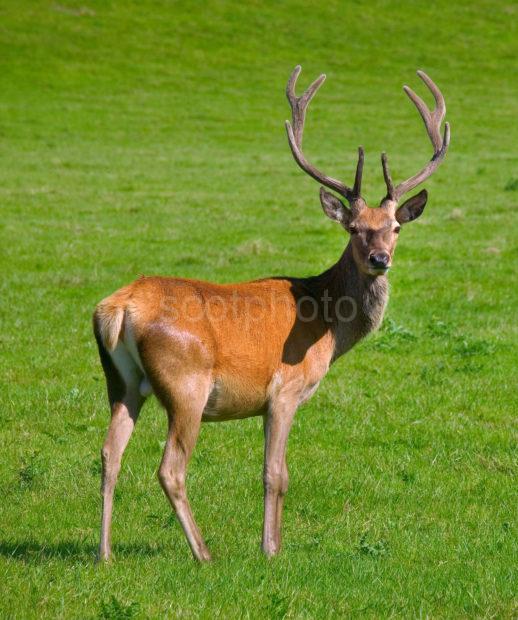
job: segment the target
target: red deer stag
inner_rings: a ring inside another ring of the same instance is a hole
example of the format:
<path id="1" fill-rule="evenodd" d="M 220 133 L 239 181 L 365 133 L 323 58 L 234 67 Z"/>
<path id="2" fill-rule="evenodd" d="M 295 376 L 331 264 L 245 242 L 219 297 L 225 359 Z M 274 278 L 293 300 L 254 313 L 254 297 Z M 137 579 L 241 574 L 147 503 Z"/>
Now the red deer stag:
<path id="1" fill-rule="evenodd" d="M 280 550 L 283 502 L 288 486 L 286 445 L 295 411 L 312 396 L 333 362 L 381 323 L 388 297 L 387 272 L 391 265 L 400 226 L 421 216 L 428 197 L 424 189 L 398 207 L 399 200 L 429 177 L 441 163 L 447 151 L 450 136 L 448 122 L 440 132 L 446 109 L 441 91 L 423 71 L 417 73 L 435 97 L 435 109 L 431 112 L 420 97 L 405 85 L 404 90 L 420 112 L 433 147 L 433 158 L 416 174 L 398 185 L 393 185 L 385 153 L 381 158 L 387 193 L 377 208 L 369 208 L 360 194 L 364 154 L 360 146 L 353 188 L 319 171 L 306 158 L 301 148 L 307 106 L 325 79 L 323 74 L 298 98 L 294 91 L 301 68 L 297 66 L 287 83 L 287 95 L 292 111 L 292 123 L 286 122 L 289 145 L 297 164 L 310 176 L 345 199 L 348 206 L 322 186 L 319 197 L 326 215 L 340 224 L 351 237 L 338 262 L 319 275 L 310 277 L 274 277 L 243 283 L 222 285 L 195 280 L 164 277 L 142 277 L 100 302 L 94 313 L 94 330 L 107 383 L 112 418 L 102 452 L 102 517 L 99 559 L 109 559 L 113 494 L 123 454 L 146 397 L 154 393 L 168 414 L 168 435 L 157 477 L 180 522 L 195 558 L 203 562 L 211 557 L 192 514 L 185 488 L 187 467 L 202 421 L 221 421 L 262 415 L 264 423 L 264 523 L 261 549 L 270 557 Z"/>

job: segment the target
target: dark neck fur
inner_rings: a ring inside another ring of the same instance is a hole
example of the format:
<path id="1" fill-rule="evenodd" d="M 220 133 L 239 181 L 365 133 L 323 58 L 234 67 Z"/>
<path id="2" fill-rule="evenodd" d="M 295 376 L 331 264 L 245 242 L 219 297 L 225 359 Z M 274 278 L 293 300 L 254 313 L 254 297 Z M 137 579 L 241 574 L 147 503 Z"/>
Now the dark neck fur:
<path id="1" fill-rule="evenodd" d="M 335 345 L 334 360 L 344 353 L 363 337 L 380 326 L 388 299 L 388 281 L 386 276 L 371 276 L 360 271 L 354 261 L 351 244 L 349 244 L 336 264 L 319 275 L 303 279 L 301 283 L 311 296 L 318 302 L 323 320 L 329 324 L 334 333 Z"/>

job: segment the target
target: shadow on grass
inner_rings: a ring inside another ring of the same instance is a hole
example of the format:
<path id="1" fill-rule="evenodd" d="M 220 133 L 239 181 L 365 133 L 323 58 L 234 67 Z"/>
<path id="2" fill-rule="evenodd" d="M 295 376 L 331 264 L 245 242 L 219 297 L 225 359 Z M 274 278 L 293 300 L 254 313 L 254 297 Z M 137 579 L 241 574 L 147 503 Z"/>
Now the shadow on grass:
<path id="1" fill-rule="evenodd" d="M 32 540 L 25 541 L 0 541 L 0 557 L 9 558 L 25 562 L 47 561 L 51 559 L 70 559 L 80 561 L 94 562 L 97 554 L 97 545 L 75 541 L 64 541 L 57 543 L 43 543 Z M 151 557 L 164 554 L 164 548 L 143 544 L 123 544 L 113 546 L 114 557 Z"/>

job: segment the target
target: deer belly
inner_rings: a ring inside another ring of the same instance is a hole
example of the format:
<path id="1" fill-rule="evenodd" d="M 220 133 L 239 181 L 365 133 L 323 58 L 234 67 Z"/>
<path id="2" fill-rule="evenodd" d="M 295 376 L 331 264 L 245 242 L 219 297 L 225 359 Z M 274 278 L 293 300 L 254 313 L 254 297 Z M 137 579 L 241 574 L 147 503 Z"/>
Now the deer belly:
<path id="1" fill-rule="evenodd" d="M 266 408 L 267 400 L 265 391 L 256 386 L 248 384 L 244 381 L 239 379 L 226 377 L 227 378 L 220 378 L 214 381 L 208 400 L 203 413 L 202 421 L 220 421 L 245 418 L 264 414 Z"/>

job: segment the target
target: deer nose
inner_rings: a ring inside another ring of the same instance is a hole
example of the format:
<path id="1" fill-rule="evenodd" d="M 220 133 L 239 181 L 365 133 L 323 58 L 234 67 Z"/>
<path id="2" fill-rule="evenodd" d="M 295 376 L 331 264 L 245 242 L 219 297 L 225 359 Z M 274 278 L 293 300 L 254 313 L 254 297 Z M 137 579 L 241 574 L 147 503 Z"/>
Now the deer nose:
<path id="1" fill-rule="evenodd" d="M 390 255 L 386 252 L 372 252 L 369 257 L 369 261 L 372 266 L 377 269 L 386 269 L 390 262 Z"/>

